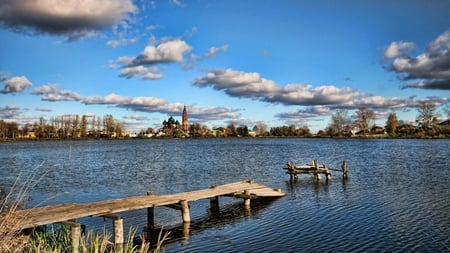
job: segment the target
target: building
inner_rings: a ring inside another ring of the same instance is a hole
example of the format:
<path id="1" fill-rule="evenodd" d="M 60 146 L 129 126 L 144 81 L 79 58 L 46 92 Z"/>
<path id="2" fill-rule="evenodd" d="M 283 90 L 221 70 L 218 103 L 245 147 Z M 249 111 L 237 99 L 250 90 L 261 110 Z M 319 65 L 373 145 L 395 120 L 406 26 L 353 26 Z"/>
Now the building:
<path id="1" fill-rule="evenodd" d="M 188 133 L 189 131 L 188 117 L 186 107 L 185 105 L 183 110 L 182 117 L 182 130 Z"/>

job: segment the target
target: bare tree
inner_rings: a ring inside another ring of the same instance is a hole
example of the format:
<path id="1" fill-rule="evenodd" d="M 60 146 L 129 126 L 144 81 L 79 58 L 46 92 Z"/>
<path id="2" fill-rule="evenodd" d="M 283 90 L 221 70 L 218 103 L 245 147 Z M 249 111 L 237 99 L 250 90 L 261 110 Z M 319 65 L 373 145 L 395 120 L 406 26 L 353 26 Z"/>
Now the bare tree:
<path id="1" fill-rule="evenodd" d="M 346 131 L 348 130 L 350 123 L 350 119 L 348 116 L 348 111 L 343 109 L 338 109 L 332 114 L 331 118 L 331 122 L 328 128 L 328 130 L 329 134 L 334 136 L 341 135 Z"/>
<path id="2" fill-rule="evenodd" d="M 436 105 L 426 102 L 421 102 L 418 109 L 419 115 L 418 113 L 417 119 L 416 119 L 418 123 L 420 128 L 421 128 L 425 131 L 428 131 L 432 129 L 436 126 L 438 122 L 437 117 L 438 116 L 435 112 L 436 108 Z"/>
<path id="3" fill-rule="evenodd" d="M 369 110 L 365 108 L 361 108 L 356 112 L 358 118 L 356 122 L 360 130 L 363 134 L 365 136 L 366 134 L 372 126 L 375 118 L 375 113 L 371 110 Z"/>

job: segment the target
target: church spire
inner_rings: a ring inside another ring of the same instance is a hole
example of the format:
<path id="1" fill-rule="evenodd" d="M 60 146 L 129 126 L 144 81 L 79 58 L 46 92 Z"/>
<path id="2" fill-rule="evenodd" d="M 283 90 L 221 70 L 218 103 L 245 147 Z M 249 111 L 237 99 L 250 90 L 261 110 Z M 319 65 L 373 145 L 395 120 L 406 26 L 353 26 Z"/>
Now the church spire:
<path id="1" fill-rule="evenodd" d="M 184 104 L 184 107 L 182 115 L 182 129 L 186 132 L 188 132 L 189 131 L 188 118 L 186 107 Z"/>

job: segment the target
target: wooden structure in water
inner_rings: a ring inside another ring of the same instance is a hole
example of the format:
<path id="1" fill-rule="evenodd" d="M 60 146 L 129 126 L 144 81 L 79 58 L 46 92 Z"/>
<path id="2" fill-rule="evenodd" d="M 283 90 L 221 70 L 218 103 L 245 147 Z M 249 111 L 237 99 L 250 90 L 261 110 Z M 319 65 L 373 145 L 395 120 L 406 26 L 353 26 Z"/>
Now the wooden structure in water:
<path id="1" fill-rule="evenodd" d="M 326 164 L 319 164 L 317 160 L 313 160 L 311 164 L 302 165 L 300 166 L 296 165 L 291 161 L 287 161 L 287 168 L 282 168 L 288 171 L 285 172 L 290 175 L 290 181 L 298 180 L 298 174 L 312 174 L 317 182 L 321 181 L 321 174 L 325 175 L 327 181 L 331 180 L 331 171 L 341 171 L 343 174 L 343 179 L 348 178 L 348 174 L 347 165 L 346 161 L 342 161 L 341 170 L 329 168 Z"/>
<path id="2" fill-rule="evenodd" d="M 190 219 L 189 202 L 204 199 L 210 199 L 211 208 L 217 208 L 219 203 L 219 197 L 224 196 L 242 198 L 246 207 L 250 209 L 250 200 L 265 197 L 280 197 L 286 194 L 279 189 L 273 189 L 250 180 L 245 181 L 216 186 L 212 186 L 208 189 L 164 195 L 155 195 L 151 193 L 147 193 L 147 195 L 130 197 L 89 203 L 71 203 L 20 210 L 15 213 L 15 217 L 18 222 L 15 229 L 20 230 L 55 223 L 62 223 L 70 226 L 74 252 L 78 252 L 81 232 L 81 224 L 77 223 L 76 219 L 84 217 L 101 217 L 113 220 L 114 236 L 114 241 L 116 245 L 120 245 L 124 243 L 123 227 L 123 219 L 114 213 L 147 208 L 147 228 L 154 229 L 154 207 L 164 206 L 174 208 L 181 210 L 183 223 L 190 223 Z"/>

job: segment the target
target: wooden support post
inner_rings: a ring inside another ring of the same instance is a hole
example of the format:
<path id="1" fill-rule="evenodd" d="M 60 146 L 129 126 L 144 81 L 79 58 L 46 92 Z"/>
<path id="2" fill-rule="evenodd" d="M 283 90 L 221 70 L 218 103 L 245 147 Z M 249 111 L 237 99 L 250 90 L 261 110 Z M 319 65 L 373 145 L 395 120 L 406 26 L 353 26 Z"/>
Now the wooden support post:
<path id="1" fill-rule="evenodd" d="M 189 222 L 191 221 L 189 208 L 188 201 L 184 200 L 182 200 L 181 202 L 180 200 L 180 204 L 182 209 L 181 212 L 182 210 L 182 217 L 184 223 Z"/>
<path id="2" fill-rule="evenodd" d="M 215 196 L 210 198 L 210 209 L 213 211 L 217 212 L 219 209 L 219 197 L 217 196 Z M 212 189 L 216 188 L 216 185 L 213 185 L 209 188 Z"/>
<path id="3" fill-rule="evenodd" d="M 250 195 L 249 197 L 250 193 L 249 190 L 245 190 L 244 193 L 246 195 L 248 195 L 248 197 L 244 198 L 244 205 L 246 208 L 250 208 L 250 203 L 251 205 L 250 200 Z"/>
<path id="4" fill-rule="evenodd" d="M 80 242 L 81 232 L 81 225 L 73 220 L 74 221 L 70 221 L 60 222 L 63 224 L 67 225 L 71 227 L 70 234 L 72 242 L 72 252 L 75 253 L 79 253 Z"/>
<path id="5" fill-rule="evenodd" d="M 183 225 L 183 240 L 187 240 L 189 238 L 190 228 L 190 222 L 184 222 Z"/>
<path id="6" fill-rule="evenodd" d="M 348 178 L 348 174 L 347 165 L 346 161 L 344 160 L 342 165 L 341 167 L 343 174 L 343 179 L 347 179 Z"/>
<path id="7" fill-rule="evenodd" d="M 324 165 L 324 168 L 326 172 L 325 171 L 326 176 L 326 180 L 328 183 L 331 179 L 331 173 L 327 165 Z"/>
<path id="8" fill-rule="evenodd" d="M 124 242 L 123 223 L 123 219 L 121 217 L 117 217 L 119 218 L 113 220 L 114 236 L 114 240 L 115 246 L 119 248 L 120 250 L 123 246 Z"/>
<path id="9" fill-rule="evenodd" d="M 81 226 L 72 226 L 71 229 L 71 235 L 72 243 L 73 253 L 77 253 L 79 252 L 80 240 L 81 230 Z"/>
<path id="10" fill-rule="evenodd" d="M 104 218 L 112 219 L 113 221 L 114 237 L 114 241 L 117 252 L 121 252 L 124 242 L 124 241 L 123 220 L 121 216 L 113 215 L 109 215 L 103 215 Z"/>
<path id="11" fill-rule="evenodd" d="M 318 170 L 319 170 L 318 163 L 318 161 L 317 160 L 313 160 L 313 165 L 315 168 L 314 174 L 316 182 L 320 182 L 321 178 L 321 176 Z"/>
<path id="12" fill-rule="evenodd" d="M 219 201 L 218 196 L 213 196 L 215 197 L 211 197 L 210 200 L 210 209 L 213 211 L 218 211 L 219 209 Z"/>
<path id="13" fill-rule="evenodd" d="M 154 230 L 154 207 L 148 207 L 147 210 L 147 226 L 146 228 L 148 233 L 150 233 L 150 231 Z M 153 194 L 154 193 L 150 192 L 151 191 L 147 192 L 147 196 L 152 196 Z"/>

